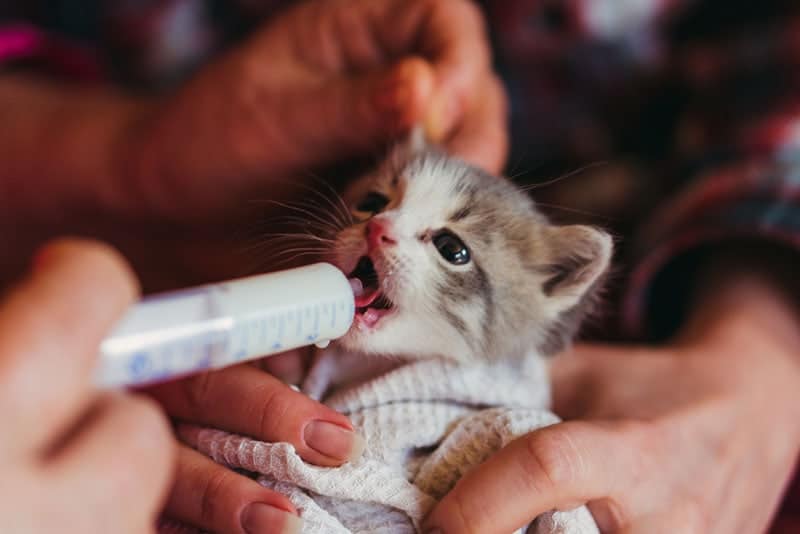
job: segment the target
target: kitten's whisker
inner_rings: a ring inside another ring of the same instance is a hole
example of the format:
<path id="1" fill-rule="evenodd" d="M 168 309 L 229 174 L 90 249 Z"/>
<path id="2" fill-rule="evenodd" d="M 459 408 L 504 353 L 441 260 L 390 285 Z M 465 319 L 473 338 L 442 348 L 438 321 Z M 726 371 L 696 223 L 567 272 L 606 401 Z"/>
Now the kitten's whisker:
<path id="1" fill-rule="evenodd" d="M 591 217 L 599 218 L 611 222 L 615 222 L 616 219 L 599 214 L 587 211 L 554 204 L 543 203 L 537 201 L 536 204 L 537 207 L 542 207 L 560 210 L 562 211 L 574 213 Z"/>
<path id="2" fill-rule="evenodd" d="M 287 257 L 291 257 L 294 258 L 307 255 L 318 257 L 322 257 L 325 253 L 327 249 L 323 248 L 294 247 L 294 248 L 271 250 L 263 250 L 253 259 L 263 265 L 264 264 L 275 265 L 277 261 Z"/>
<path id="3" fill-rule="evenodd" d="M 346 226 L 346 222 L 343 218 L 336 205 L 334 205 L 330 202 L 326 205 L 322 204 L 313 198 L 308 198 L 297 202 L 296 206 L 303 208 L 309 209 L 322 215 L 330 217 L 329 224 L 337 229 L 341 229 Z"/>
<path id="4" fill-rule="evenodd" d="M 332 210 L 331 214 L 335 219 L 340 229 L 348 226 L 348 219 L 352 225 L 352 216 L 336 190 L 325 180 L 310 171 L 306 174 L 317 183 L 323 186 L 334 195 L 338 202 L 334 202 L 329 196 L 316 189 L 300 184 L 315 195 L 325 201 L 330 206 Z"/>
<path id="5" fill-rule="evenodd" d="M 270 236 L 267 238 L 290 238 L 299 240 L 308 239 L 319 242 L 328 243 L 334 244 L 337 240 L 314 235 L 316 234 L 287 232 L 285 233 L 277 233 Z"/>
<path id="6" fill-rule="evenodd" d="M 321 251 L 311 250 L 289 250 L 283 251 L 270 256 L 270 259 L 275 260 L 290 256 L 293 258 L 299 257 L 303 255 L 309 255 L 320 256 L 322 255 Z"/>
<path id="7" fill-rule="evenodd" d="M 243 246 L 241 252 L 257 254 L 264 252 L 265 253 L 271 250 L 285 250 L 286 246 L 304 247 L 309 250 L 315 250 L 321 253 L 326 251 L 336 241 L 323 238 L 312 234 L 300 233 L 283 233 L 281 234 L 274 234 L 262 239 L 247 246 Z"/>
<path id="8" fill-rule="evenodd" d="M 327 188 L 334 196 L 340 209 L 336 211 L 343 216 L 343 222 L 348 223 L 342 226 L 343 227 L 354 224 L 352 214 L 338 191 L 325 180 L 311 172 L 309 172 L 310 177 Z M 333 201 L 328 197 L 319 193 L 319 194 L 333 205 Z"/>
<path id="9" fill-rule="evenodd" d="M 285 216 L 278 219 L 274 219 L 273 222 L 277 225 L 285 224 L 287 223 L 298 229 L 305 229 L 318 231 L 328 235 L 334 235 L 341 229 L 328 225 L 324 225 L 316 221 L 310 221 L 304 218 L 296 216 Z"/>
<path id="10" fill-rule="evenodd" d="M 295 246 L 291 246 L 297 241 L 282 240 L 280 241 L 266 241 L 250 246 L 247 252 L 257 252 L 273 250 L 284 250 L 288 248 L 303 248 L 309 250 L 315 250 L 324 251 L 328 248 L 327 245 L 317 243 L 299 244 Z"/>
<path id="11" fill-rule="evenodd" d="M 520 187 L 520 189 L 526 192 L 550 186 L 593 168 L 609 164 L 606 162 L 595 162 L 583 166 L 575 170 L 548 181 L 539 183 L 529 184 L 529 185 Z"/>
<path id="12" fill-rule="evenodd" d="M 278 201 L 272 200 L 266 200 L 262 202 L 269 204 L 273 204 L 296 212 L 303 213 L 307 215 L 321 224 L 330 224 L 330 221 L 322 218 L 317 214 L 307 209 L 290 204 Z"/>
<path id="13" fill-rule="evenodd" d="M 277 265 L 283 262 L 287 263 L 306 256 L 312 256 L 319 259 L 320 253 L 313 251 L 298 251 L 296 252 L 276 255 L 271 257 L 270 261 Z"/>

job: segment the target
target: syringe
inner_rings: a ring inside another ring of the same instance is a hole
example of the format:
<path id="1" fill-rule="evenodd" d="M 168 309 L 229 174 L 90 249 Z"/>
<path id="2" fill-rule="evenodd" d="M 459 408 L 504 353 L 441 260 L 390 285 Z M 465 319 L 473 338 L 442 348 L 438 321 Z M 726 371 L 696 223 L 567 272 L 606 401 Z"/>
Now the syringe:
<path id="1" fill-rule="evenodd" d="M 101 387 L 117 387 L 149 384 L 208 369 L 217 368 L 312 344 L 323 346 L 346 333 L 352 324 L 355 312 L 353 289 L 343 273 L 330 264 L 319 263 L 309 266 L 275 273 L 260 275 L 148 297 L 131 308 L 100 346 L 100 356 L 94 382 Z"/>

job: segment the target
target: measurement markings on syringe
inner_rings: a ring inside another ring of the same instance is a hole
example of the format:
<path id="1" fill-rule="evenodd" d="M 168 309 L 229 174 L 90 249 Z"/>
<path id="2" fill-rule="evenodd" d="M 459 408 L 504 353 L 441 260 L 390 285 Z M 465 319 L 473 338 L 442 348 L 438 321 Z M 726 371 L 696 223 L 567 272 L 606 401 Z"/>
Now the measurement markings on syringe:
<path id="1" fill-rule="evenodd" d="M 313 326 L 312 333 L 307 336 L 307 341 L 315 341 L 319 336 L 319 330 L 320 306 L 316 305 L 314 309 L 313 322 Z"/>
<path id="2" fill-rule="evenodd" d="M 310 341 L 318 341 L 321 334 L 320 328 L 324 322 L 332 328 L 336 327 L 337 320 L 346 316 L 337 312 L 346 308 L 347 304 L 341 301 L 330 301 L 296 310 L 287 310 L 270 317 L 258 316 L 241 318 L 227 331 L 208 332 L 197 338 L 181 340 L 166 344 L 157 349 L 141 350 L 135 353 L 127 363 L 127 373 L 142 382 L 156 380 L 163 377 L 193 369 L 208 368 L 218 364 L 238 361 L 261 351 L 266 352 L 270 349 L 287 349 L 303 345 Z M 291 323 L 297 328 L 288 328 Z M 330 323 L 326 319 L 329 315 Z"/>

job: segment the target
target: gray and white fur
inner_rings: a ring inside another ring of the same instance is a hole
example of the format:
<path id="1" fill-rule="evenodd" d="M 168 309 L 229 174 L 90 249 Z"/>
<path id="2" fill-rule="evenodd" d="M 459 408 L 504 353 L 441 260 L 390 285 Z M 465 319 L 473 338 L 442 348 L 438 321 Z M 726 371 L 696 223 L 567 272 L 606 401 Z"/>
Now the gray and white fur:
<path id="1" fill-rule="evenodd" d="M 589 307 L 612 257 L 612 240 L 606 233 L 584 225 L 557 226 L 548 221 L 525 192 L 508 180 L 495 176 L 417 141 L 397 148 L 378 169 L 353 183 L 342 197 L 352 213 L 353 223 L 337 232 L 327 259 L 349 274 L 366 254 L 373 262 L 381 293 L 393 304 L 374 326 L 356 320 L 356 326 L 339 342 L 344 350 L 406 358 L 443 357 L 465 363 L 490 359 L 520 357 L 534 348 L 544 355 L 558 353 L 570 342 Z M 467 249 L 470 260 L 462 264 L 451 264 L 437 249 L 435 238 L 445 232 L 457 237 Z M 368 245 L 371 219 L 386 229 L 389 237 L 374 248 Z M 374 202 L 365 204 L 364 199 L 383 200 L 386 205 Z"/>

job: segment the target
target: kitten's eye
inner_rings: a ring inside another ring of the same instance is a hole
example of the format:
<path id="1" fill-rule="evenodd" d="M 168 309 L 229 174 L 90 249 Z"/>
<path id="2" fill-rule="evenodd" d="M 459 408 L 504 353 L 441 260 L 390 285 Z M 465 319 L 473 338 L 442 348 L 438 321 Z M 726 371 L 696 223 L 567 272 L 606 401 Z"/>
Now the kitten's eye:
<path id="1" fill-rule="evenodd" d="M 470 261 L 470 254 L 465 244 L 454 234 L 447 230 L 442 230 L 433 237 L 432 242 L 442 257 L 447 261 L 455 265 L 464 265 Z"/>
<path id="2" fill-rule="evenodd" d="M 375 192 L 371 192 L 355 206 L 357 211 L 362 212 L 375 214 L 380 212 L 388 205 L 389 201 L 388 197 L 380 193 Z"/>

